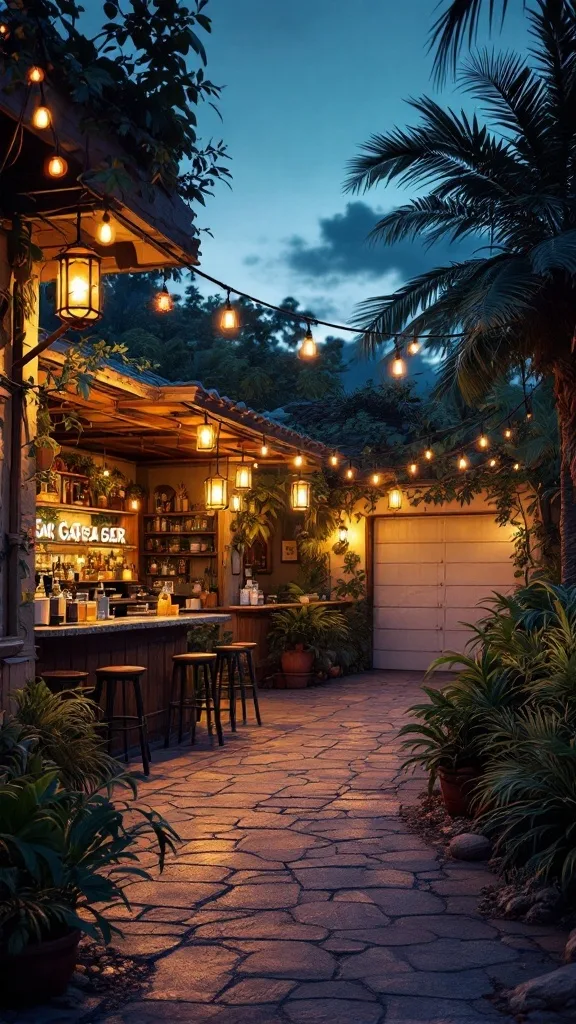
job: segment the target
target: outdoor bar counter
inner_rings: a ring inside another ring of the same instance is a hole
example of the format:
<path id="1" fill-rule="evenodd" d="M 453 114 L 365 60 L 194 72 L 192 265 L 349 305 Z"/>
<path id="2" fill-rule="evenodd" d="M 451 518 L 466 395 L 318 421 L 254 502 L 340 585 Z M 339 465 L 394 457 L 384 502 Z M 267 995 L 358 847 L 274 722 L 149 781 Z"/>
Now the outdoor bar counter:
<path id="1" fill-rule="evenodd" d="M 186 652 L 187 646 L 187 631 L 195 625 L 207 623 L 223 624 L 230 620 L 230 614 L 223 612 L 193 612 L 175 616 L 158 617 L 154 616 L 126 617 L 58 626 L 36 626 L 35 631 L 37 654 L 36 675 L 49 670 L 74 669 L 89 672 L 89 685 L 95 682 L 95 668 L 115 664 L 128 664 L 145 666 L 147 670 L 142 681 L 144 704 L 152 739 L 162 735 L 165 724 L 164 714 L 169 702 L 173 655 Z M 131 700 L 127 711 L 134 714 Z"/>
<path id="2" fill-rule="evenodd" d="M 271 604 L 257 605 L 232 605 L 224 607 L 220 607 L 216 610 L 231 617 L 230 628 L 233 634 L 233 641 L 248 641 L 257 643 L 255 654 L 255 663 L 257 675 L 260 681 L 271 671 L 267 662 L 268 650 L 267 636 L 271 626 L 270 617 L 277 611 L 284 609 L 301 607 L 299 602 Z M 327 600 L 323 601 L 311 601 L 310 604 L 343 609 L 353 603 L 349 600 Z"/>

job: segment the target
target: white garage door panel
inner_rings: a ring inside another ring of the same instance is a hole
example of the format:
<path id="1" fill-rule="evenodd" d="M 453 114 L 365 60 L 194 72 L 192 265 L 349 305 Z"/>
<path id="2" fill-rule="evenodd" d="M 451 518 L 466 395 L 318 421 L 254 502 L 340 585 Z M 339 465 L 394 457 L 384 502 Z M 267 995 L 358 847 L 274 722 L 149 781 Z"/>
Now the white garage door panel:
<path id="1" fill-rule="evenodd" d="M 424 629 L 435 630 L 443 628 L 444 616 L 444 610 L 437 607 L 404 607 L 375 608 L 375 626 L 379 628 L 407 630 L 418 629 Z"/>
<path id="2" fill-rule="evenodd" d="M 483 563 L 506 562 L 510 553 L 510 546 L 506 543 L 475 542 L 465 543 L 453 543 L 447 540 L 446 547 L 446 561 L 450 563 L 461 563 L 465 565 L 476 562 Z"/>
<path id="3" fill-rule="evenodd" d="M 416 543 L 400 543 L 390 544 L 378 543 L 375 547 L 375 554 L 376 562 L 387 564 L 391 562 L 402 563 L 413 563 L 417 564 L 422 562 L 435 563 L 441 561 L 445 545 L 438 543 Z"/>
<path id="4" fill-rule="evenodd" d="M 447 650 L 464 652 L 467 641 L 475 635 L 466 623 L 474 623 L 487 613 L 477 606 L 494 590 L 508 592 L 514 585 L 510 530 L 498 527 L 491 515 L 474 516 L 464 514 L 452 516 L 385 518 L 376 520 L 374 556 L 374 662 L 376 667 L 390 669 L 425 670 L 438 655 Z"/>
<path id="5" fill-rule="evenodd" d="M 457 584 L 462 583 L 480 586 L 485 594 L 490 593 L 491 591 L 514 581 L 514 568 L 509 558 L 501 563 L 484 564 L 480 563 L 457 563 L 453 564 L 447 563 L 445 567 L 445 584 Z"/>
<path id="6" fill-rule="evenodd" d="M 416 540 L 420 542 L 431 542 L 444 543 L 444 531 L 443 518 L 419 519 L 419 525 L 417 537 L 414 532 L 413 523 L 408 517 L 393 519 L 388 522 L 377 520 L 375 539 L 375 543 L 396 543 L 407 542 L 412 543 Z"/>
<path id="7" fill-rule="evenodd" d="M 430 651 L 416 651 L 412 650 L 407 652 L 387 651 L 374 651 L 374 667 L 385 670 L 399 670 L 426 671 L 433 660 L 438 656 L 438 652 Z"/>

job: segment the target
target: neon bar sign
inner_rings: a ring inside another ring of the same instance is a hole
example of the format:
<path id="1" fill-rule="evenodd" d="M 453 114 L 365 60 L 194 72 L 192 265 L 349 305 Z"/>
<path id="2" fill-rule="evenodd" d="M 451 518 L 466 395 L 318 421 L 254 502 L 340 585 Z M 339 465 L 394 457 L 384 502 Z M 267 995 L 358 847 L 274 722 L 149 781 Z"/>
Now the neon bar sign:
<path id="1" fill-rule="evenodd" d="M 72 542 L 80 544 L 97 543 L 120 545 L 126 545 L 125 528 L 117 527 L 85 525 L 78 522 L 69 523 L 65 520 L 58 523 L 46 523 L 37 517 L 35 535 L 37 541 Z"/>

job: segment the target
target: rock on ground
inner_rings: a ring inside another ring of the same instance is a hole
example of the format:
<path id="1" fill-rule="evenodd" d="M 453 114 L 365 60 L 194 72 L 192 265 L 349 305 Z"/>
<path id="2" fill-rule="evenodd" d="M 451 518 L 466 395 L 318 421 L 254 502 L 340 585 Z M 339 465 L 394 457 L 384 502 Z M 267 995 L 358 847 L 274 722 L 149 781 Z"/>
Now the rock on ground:
<path id="1" fill-rule="evenodd" d="M 572 1005 L 576 1006 L 576 964 L 568 964 L 552 972 L 533 979 L 518 986 L 508 994 L 508 1001 L 511 1010 L 516 1013 L 544 1009 L 560 1009 Z"/>
<path id="2" fill-rule="evenodd" d="M 473 833 L 464 833 L 453 838 L 450 842 L 449 847 L 449 851 L 452 857 L 456 859 L 468 861 L 474 861 L 485 860 L 489 858 L 491 853 L 491 843 L 487 838 L 481 835 Z"/>

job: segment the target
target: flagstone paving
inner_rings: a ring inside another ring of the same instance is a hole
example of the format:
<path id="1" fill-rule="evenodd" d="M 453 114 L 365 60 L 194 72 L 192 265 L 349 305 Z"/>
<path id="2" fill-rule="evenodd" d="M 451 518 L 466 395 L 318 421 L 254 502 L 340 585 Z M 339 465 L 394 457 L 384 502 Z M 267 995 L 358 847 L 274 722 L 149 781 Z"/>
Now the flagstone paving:
<path id="1" fill-rule="evenodd" d="M 177 858 L 170 858 L 163 876 L 128 887 L 133 913 L 120 915 L 126 938 L 116 945 L 129 954 L 153 959 L 156 967 L 144 996 L 107 1015 L 95 1011 L 87 1020 L 105 1024 L 351 1024 L 479 1024 L 492 1020 L 507 1021 L 487 998 L 497 985 L 511 986 L 554 967 L 565 937 L 549 928 L 485 920 L 474 911 L 481 888 L 495 880 L 485 866 L 451 861 L 440 866 L 433 851 L 408 830 L 398 815 L 398 805 L 415 799 L 423 780 L 399 773 L 400 743 L 397 734 L 408 706 L 416 699 L 420 680 L 417 674 L 376 672 L 303 691 L 275 691 L 262 693 L 264 727 L 244 726 L 221 749 L 210 747 L 204 736 L 194 750 L 185 745 L 164 755 L 155 752 L 151 780 L 142 786 L 142 795 L 177 827 L 184 840 Z"/>

